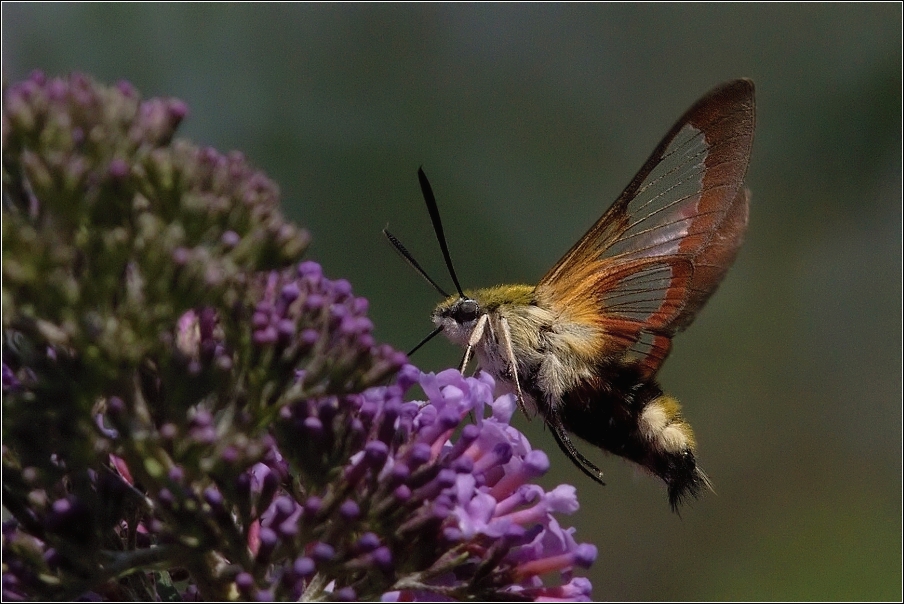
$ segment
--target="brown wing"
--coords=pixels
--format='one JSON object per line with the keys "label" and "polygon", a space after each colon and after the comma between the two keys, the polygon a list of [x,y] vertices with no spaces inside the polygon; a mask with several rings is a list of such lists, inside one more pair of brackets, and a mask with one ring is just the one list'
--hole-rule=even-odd
{"label": "brown wing", "polygon": [[674,333],[688,326],[724,276],[742,243],[748,219],[749,192],[743,186],[753,139],[755,120],[753,82],[745,79],[726,83],[704,96],[678,120],[615,203],[579,241],[554,265],[537,286],[538,295],[556,306],[592,316],[612,339],[614,350],[630,350],[637,354],[646,370],[653,375],[667,356]]}

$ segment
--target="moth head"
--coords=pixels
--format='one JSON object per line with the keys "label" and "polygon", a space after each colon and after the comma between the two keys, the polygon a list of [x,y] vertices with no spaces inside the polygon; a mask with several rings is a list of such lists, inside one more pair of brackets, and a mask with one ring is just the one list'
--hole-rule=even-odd
{"label": "moth head", "polygon": [[470,335],[480,318],[486,311],[477,300],[467,296],[461,297],[452,296],[438,305],[432,314],[432,321],[437,327],[442,329],[443,334],[454,343],[463,346],[467,346]]}

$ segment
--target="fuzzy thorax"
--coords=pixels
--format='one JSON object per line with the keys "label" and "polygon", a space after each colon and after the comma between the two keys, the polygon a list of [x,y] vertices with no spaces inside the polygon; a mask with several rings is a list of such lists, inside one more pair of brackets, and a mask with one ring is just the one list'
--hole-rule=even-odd
{"label": "fuzzy thorax", "polygon": [[535,288],[527,285],[503,285],[489,288],[464,291],[465,297],[450,297],[439,305],[432,315],[433,321],[450,341],[473,352],[481,367],[516,390],[514,379],[516,370],[521,382],[522,403],[529,407],[535,404],[541,409],[550,409],[558,405],[564,393],[594,376],[602,343],[598,325],[574,321],[567,309],[555,309],[537,298]]}

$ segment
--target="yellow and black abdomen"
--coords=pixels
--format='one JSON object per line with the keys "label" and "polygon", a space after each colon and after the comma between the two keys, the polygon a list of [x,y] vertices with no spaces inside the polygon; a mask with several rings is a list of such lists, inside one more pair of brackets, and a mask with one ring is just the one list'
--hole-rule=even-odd
{"label": "yellow and black abdomen", "polygon": [[602,365],[597,368],[597,377],[565,393],[557,414],[566,429],[586,441],[605,450],[635,462],[663,480],[668,488],[670,504],[674,508],[689,496],[696,497],[704,487],[710,487],[707,477],[697,466],[695,454],[696,445],[691,427],[682,417],[678,400],[665,394],[654,380],[643,377],[640,369],[633,361]]}

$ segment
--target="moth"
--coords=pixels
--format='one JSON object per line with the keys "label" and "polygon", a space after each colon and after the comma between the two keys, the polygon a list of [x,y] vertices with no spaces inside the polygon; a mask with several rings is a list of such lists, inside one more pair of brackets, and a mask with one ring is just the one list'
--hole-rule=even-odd
{"label": "moth", "polygon": [[445,297],[430,316],[436,328],[414,350],[440,332],[465,350],[461,366],[463,372],[472,358],[512,393],[527,416],[541,415],[562,451],[586,474],[603,485],[603,472],[578,450],[572,436],[637,464],[665,482],[672,509],[712,485],[697,463],[695,436],[676,399],[664,393],[655,376],[670,352],[673,335],[687,328],[733,264],[747,228],[750,192],[744,185],[755,129],[754,84],[745,78],[720,85],[696,102],[672,127],[615,202],[577,243],[534,285],[506,285],[463,291],[454,271],[433,192],[422,168],[417,175],[446,264],[458,293],[449,296],[423,270],[395,236],[383,230],[398,252]]}

